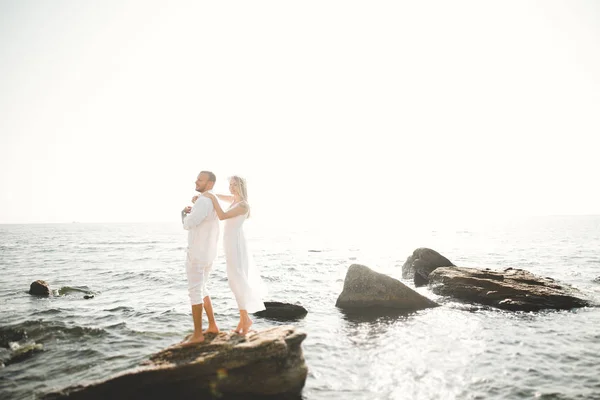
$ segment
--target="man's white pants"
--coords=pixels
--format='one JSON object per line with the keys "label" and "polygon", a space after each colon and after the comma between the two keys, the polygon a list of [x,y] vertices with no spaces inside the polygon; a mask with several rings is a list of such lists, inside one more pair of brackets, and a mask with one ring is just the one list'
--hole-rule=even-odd
{"label": "man's white pants", "polygon": [[207,288],[207,284],[212,267],[212,263],[207,265],[203,264],[193,263],[188,255],[186,259],[186,270],[188,282],[188,289],[190,300],[192,305],[203,304],[203,298],[209,295]]}

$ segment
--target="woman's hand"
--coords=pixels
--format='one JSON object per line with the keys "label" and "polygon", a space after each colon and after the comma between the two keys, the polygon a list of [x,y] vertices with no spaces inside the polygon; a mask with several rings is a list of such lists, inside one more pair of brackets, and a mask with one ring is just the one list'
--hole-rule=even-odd
{"label": "woman's hand", "polygon": [[211,193],[206,192],[202,194],[203,196],[207,197],[212,200],[215,201],[216,199],[215,195]]}
{"label": "woman's hand", "polygon": [[198,195],[194,195],[196,196],[193,196],[192,201],[191,199],[192,203],[196,204],[195,203],[199,196]]}

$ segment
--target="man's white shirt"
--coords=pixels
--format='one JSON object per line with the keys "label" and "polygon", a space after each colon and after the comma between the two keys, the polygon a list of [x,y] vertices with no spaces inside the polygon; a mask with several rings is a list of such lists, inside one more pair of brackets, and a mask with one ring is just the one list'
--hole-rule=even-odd
{"label": "man's white shirt", "polygon": [[200,266],[205,266],[211,264],[214,260],[217,254],[217,245],[219,233],[219,220],[212,202],[210,198],[200,195],[196,201],[189,214],[183,218],[183,228],[188,231],[188,255],[191,262]]}

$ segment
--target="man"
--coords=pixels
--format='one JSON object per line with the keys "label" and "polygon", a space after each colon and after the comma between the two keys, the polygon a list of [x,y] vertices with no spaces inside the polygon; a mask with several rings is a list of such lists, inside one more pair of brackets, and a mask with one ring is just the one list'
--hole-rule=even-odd
{"label": "man", "polygon": [[[185,207],[182,211],[183,228],[188,230],[188,245],[186,261],[186,270],[188,281],[188,289],[191,302],[194,327],[194,333],[187,339],[186,344],[199,343],[204,341],[204,333],[215,333],[219,332],[214,316],[211,300],[206,287],[213,262],[216,256],[219,231],[219,220],[211,200],[204,196],[199,196],[192,207]],[[216,175],[209,171],[201,171],[195,183],[197,192],[202,193],[211,191],[216,181]],[[206,311],[209,324],[207,331],[202,332],[202,323],[203,307]]]}

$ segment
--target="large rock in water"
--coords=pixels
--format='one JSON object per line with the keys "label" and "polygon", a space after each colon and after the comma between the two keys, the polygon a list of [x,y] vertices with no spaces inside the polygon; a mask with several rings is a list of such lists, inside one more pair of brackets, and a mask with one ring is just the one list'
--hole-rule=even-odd
{"label": "large rock in water", "polygon": [[33,282],[32,282],[30,286],[29,294],[34,295],[45,296],[49,296],[51,292],[50,288],[48,283],[42,280],[37,280]]}
{"label": "large rock in water", "polygon": [[433,292],[440,295],[449,296],[465,301],[474,302],[511,311],[536,311],[544,309],[568,309],[589,306],[589,302],[576,296],[580,294],[573,288],[560,285],[550,278],[539,277],[525,270],[509,268],[503,271],[495,271],[461,267],[441,267],[433,271],[429,276],[429,281]]}
{"label": "large rock in water", "polygon": [[349,268],[345,278],[343,290],[337,299],[336,306],[343,309],[358,311],[362,309],[371,309],[375,308],[394,309],[409,311],[414,311],[437,306],[436,303],[413,290],[399,281],[384,274],[378,273],[363,265],[353,264]]}
{"label": "large rock in water", "polygon": [[416,287],[427,285],[429,274],[438,267],[453,266],[455,265],[445,257],[434,250],[427,248],[417,248],[410,257],[409,256],[402,267],[402,279],[408,279],[413,278]]}
{"label": "large rock in water", "polygon": [[248,335],[246,337],[222,332],[212,337],[207,334],[205,343],[187,346],[175,345],[155,354],[141,366],[133,370],[125,372],[105,381],[83,386],[68,388],[60,392],[47,395],[44,399],[111,399],[234,399],[300,399],[307,375],[307,368],[304,361],[301,345],[307,334],[296,331],[293,326],[279,326]]}

